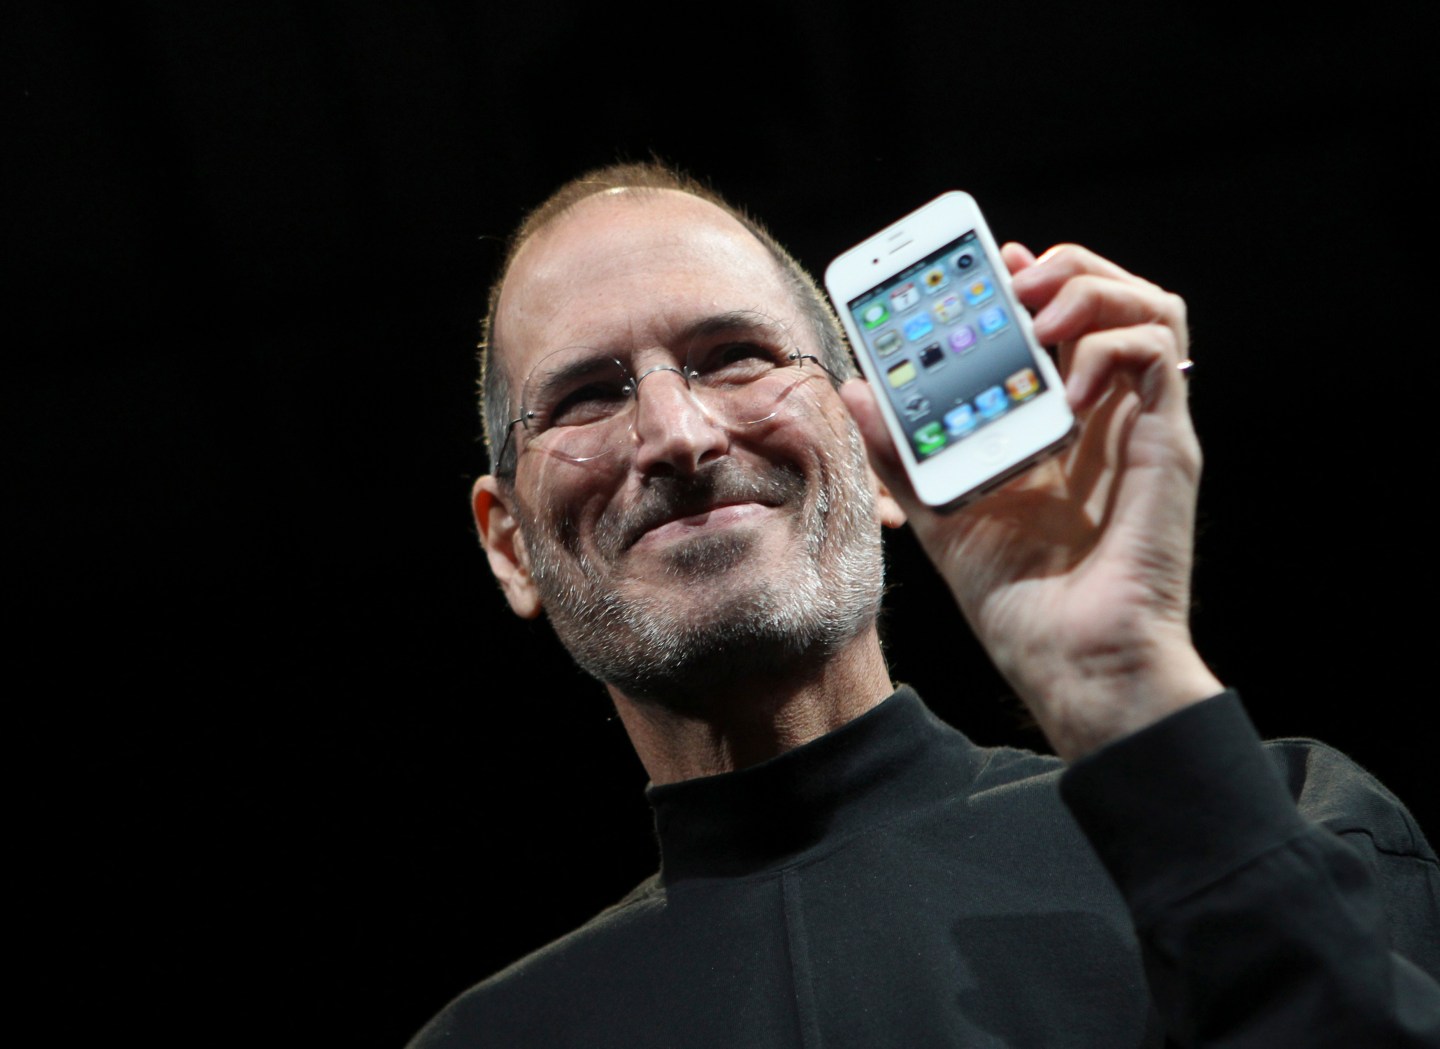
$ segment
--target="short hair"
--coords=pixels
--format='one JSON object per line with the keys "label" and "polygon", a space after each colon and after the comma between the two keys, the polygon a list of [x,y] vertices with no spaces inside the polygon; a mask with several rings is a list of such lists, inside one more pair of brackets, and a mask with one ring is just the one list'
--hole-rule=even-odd
{"label": "short hair", "polygon": [[513,446],[507,456],[512,463],[495,463],[498,446],[503,446],[509,417],[512,381],[498,361],[497,311],[504,282],[521,248],[532,236],[589,197],[615,190],[659,191],[676,190],[712,203],[735,219],[763,245],[775,260],[819,346],[823,364],[833,375],[848,377],[857,374],[843,332],[829,303],[805,268],[756,219],[689,174],[658,161],[618,163],[591,170],[567,182],[526,216],[509,239],[499,274],[491,286],[479,344],[481,407],[486,445],[493,473],[503,478],[513,475]]}

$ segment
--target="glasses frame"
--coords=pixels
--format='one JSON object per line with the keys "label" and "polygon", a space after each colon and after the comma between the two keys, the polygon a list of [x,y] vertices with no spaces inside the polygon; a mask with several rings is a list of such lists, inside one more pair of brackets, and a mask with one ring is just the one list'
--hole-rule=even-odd
{"label": "glasses frame", "polygon": [[[657,372],[666,371],[673,372],[680,376],[689,390],[693,390],[692,379],[700,374],[698,370],[675,364],[661,364],[652,366],[636,376],[632,370],[617,358],[611,358],[628,380],[623,390],[628,396],[638,399],[639,384],[647,377]],[[519,458],[525,449],[516,452],[514,463],[507,465],[507,456],[511,447],[515,427],[522,424],[528,430],[528,421],[535,418],[539,413],[527,410],[521,405],[520,414],[506,424],[505,437],[495,463],[494,473],[497,477],[513,479],[518,469]],[[830,378],[837,388],[846,380],[833,370],[817,355],[794,349],[785,356],[788,362],[784,367],[798,366],[802,361],[812,361]]]}

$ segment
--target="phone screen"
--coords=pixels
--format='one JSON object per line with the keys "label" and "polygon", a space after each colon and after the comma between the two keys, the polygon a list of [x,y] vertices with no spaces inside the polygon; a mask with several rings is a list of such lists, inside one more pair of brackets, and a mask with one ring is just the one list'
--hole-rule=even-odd
{"label": "phone screen", "polygon": [[1000,417],[1023,408],[1048,388],[1008,298],[999,290],[1001,280],[973,230],[848,302],[866,351],[877,365],[897,417],[902,422],[918,462],[961,443]]}

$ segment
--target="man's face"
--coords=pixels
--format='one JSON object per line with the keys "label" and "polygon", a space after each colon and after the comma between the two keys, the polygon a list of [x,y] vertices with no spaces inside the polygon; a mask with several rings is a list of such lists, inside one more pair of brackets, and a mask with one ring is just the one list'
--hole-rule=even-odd
{"label": "man's face", "polygon": [[[881,592],[881,559],[872,485],[858,435],[824,372],[807,362],[808,376],[764,422],[739,424],[705,408],[674,371],[653,371],[640,386],[632,424],[607,454],[580,462],[530,446],[517,426],[520,449],[510,504],[518,525],[517,548],[542,603],[566,647],[589,672],[636,698],[664,698],[719,679],[819,654],[847,642],[874,620]],[[530,239],[510,270],[500,300],[496,330],[515,398],[538,362],[575,346],[593,347],[622,359],[637,376],[658,365],[680,364],[698,340],[777,339],[817,356],[820,350],[773,258],[747,230],[720,209],[685,193],[611,194],[589,198]]]}

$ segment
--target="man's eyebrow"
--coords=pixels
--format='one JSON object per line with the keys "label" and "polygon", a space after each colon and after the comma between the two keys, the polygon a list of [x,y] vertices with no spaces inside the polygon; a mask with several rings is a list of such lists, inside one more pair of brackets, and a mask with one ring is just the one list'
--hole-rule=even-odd
{"label": "man's eyebrow", "polygon": [[[772,340],[779,344],[792,342],[788,326],[775,318],[755,310],[740,309],[708,315],[678,328],[670,340],[673,351],[684,355],[685,349],[699,342],[718,336],[748,336]],[[588,371],[597,369],[604,371],[604,361],[628,361],[630,350],[616,345],[621,340],[600,340],[593,347],[571,346],[564,349],[576,350],[587,347],[595,352],[593,357],[567,359],[548,370],[532,372],[526,381],[527,386],[537,383],[547,387],[571,382]],[[537,369],[544,368],[550,357],[558,357],[563,349],[553,352],[537,364]]]}
{"label": "man's eyebrow", "polygon": [[[581,354],[563,358],[559,365],[545,366],[549,358],[540,362],[540,370],[530,376],[525,384],[527,389],[545,389],[569,385],[583,377],[596,373],[603,375],[609,370],[612,375],[622,378],[624,374],[623,365],[607,369],[607,365],[618,365],[618,361],[611,355],[603,353],[593,356]],[[561,350],[553,357],[565,353]]]}
{"label": "man's eyebrow", "polygon": [[747,334],[764,335],[777,340],[788,340],[788,328],[781,322],[767,315],[751,310],[734,310],[705,317],[682,328],[677,334],[679,344],[688,345],[695,341],[724,334]]}

